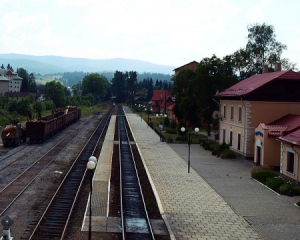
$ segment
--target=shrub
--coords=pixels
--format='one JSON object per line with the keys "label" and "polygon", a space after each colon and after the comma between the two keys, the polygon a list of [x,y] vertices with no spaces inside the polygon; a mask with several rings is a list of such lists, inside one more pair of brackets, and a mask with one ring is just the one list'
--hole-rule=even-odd
{"label": "shrub", "polygon": [[266,186],[267,186],[273,190],[275,191],[279,191],[277,190],[283,185],[285,181],[280,177],[275,177],[271,178],[267,178],[266,181]]}
{"label": "shrub", "polygon": [[172,129],[176,129],[176,122],[174,121],[171,122],[171,127]]}
{"label": "shrub", "polygon": [[170,126],[170,122],[168,117],[165,117],[164,120],[164,126],[169,127]]}
{"label": "shrub", "polygon": [[267,178],[272,178],[278,176],[278,174],[271,170],[271,169],[263,167],[253,167],[251,170],[251,177],[265,184]]}
{"label": "shrub", "polygon": [[294,195],[300,195],[300,186],[295,186],[294,184],[293,189]]}
{"label": "shrub", "polygon": [[221,158],[224,159],[235,159],[236,157],[236,153],[229,149],[226,149],[222,151],[220,155]]}
{"label": "shrub", "polygon": [[173,143],[174,142],[173,138],[169,137],[168,139],[167,137],[167,143]]}
{"label": "shrub", "polygon": [[184,142],[188,141],[188,140],[186,136],[181,136],[183,137],[176,137],[175,141],[178,142]]}
{"label": "shrub", "polygon": [[168,129],[167,128],[166,133],[171,134],[177,134],[176,130],[172,129]]}
{"label": "shrub", "polygon": [[293,185],[289,182],[284,182],[278,189],[278,193],[281,194],[286,195],[289,193],[287,192],[293,189]]}

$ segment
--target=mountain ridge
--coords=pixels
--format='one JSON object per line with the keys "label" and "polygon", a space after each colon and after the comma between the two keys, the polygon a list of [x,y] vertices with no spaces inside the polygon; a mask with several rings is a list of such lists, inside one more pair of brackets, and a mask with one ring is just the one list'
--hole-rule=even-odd
{"label": "mountain ridge", "polygon": [[29,72],[33,72],[37,73],[46,74],[61,72],[66,72],[79,71],[90,72],[113,71],[127,71],[146,72],[161,73],[173,75],[173,70],[177,67],[166,65],[161,65],[140,60],[134,59],[117,58],[107,59],[96,59],[80,58],[57,56],[52,55],[40,56],[28,55],[24,54],[8,53],[10,54],[0,54],[0,64],[3,64],[5,68],[8,63],[16,70],[16,68],[24,68]]}

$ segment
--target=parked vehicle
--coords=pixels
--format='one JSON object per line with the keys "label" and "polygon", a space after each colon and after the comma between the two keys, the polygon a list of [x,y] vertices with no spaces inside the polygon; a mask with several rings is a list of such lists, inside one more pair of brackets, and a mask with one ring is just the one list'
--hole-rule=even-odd
{"label": "parked vehicle", "polygon": [[58,132],[62,130],[69,125],[76,121],[80,119],[81,115],[81,109],[77,109],[76,107],[72,106],[68,106],[64,109],[58,109],[55,111],[53,111],[51,115],[40,117],[37,119],[31,120],[26,122],[26,135],[29,139],[30,143],[37,142],[42,142],[54,135]]}
{"label": "parked vehicle", "polygon": [[10,125],[8,125],[2,128],[1,136],[3,144],[3,147],[8,147],[9,145],[13,146],[14,145],[21,145],[22,142],[26,142],[26,132],[25,128],[23,128],[21,124],[17,123],[20,121],[14,119],[1,110],[0,109],[0,113],[4,116],[10,120],[11,120],[12,124]]}

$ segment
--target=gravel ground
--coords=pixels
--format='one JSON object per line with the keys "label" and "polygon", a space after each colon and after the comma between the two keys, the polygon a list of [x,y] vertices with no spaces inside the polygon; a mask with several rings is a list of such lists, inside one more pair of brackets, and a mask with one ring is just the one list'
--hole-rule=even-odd
{"label": "gravel ground", "polygon": [[[56,190],[64,175],[68,169],[71,163],[77,156],[81,148],[85,143],[87,138],[92,132],[95,126],[92,126],[79,137],[76,137],[55,159],[42,173],[10,208],[4,213],[7,215],[15,222],[11,227],[11,236],[15,239],[20,239],[24,232],[32,221],[33,221],[36,214],[45,206]],[[18,156],[24,155],[23,156],[22,160],[18,160],[19,164],[5,169],[5,176],[7,176],[7,182],[18,172],[22,171],[34,161],[47,151],[58,141],[63,138],[86,119],[81,119],[81,120],[68,127],[68,128],[56,135],[42,144],[35,144],[30,146],[26,143],[16,148],[7,148],[3,149],[3,146],[0,146],[0,153],[4,154],[0,158],[0,169],[4,168],[4,164],[7,164],[15,159],[17,155],[14,155],[2,162],[1,159],[2,158],[9,154],[17,151],[27,145],[28,147],[17,153]],[[27,152],[29,147],[31,148],[32,152]],[[0,170],[0,175],[3,175],[3,171]],[[0,189],[4,188],[2,183],[2,187],[0,184]]]}

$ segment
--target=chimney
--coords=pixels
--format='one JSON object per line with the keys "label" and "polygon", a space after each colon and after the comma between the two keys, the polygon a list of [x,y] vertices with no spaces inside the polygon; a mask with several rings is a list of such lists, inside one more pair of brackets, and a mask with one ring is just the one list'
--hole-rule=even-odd
{"label": "chimney", "polygon": [[279,62],[277,63],[275,63],[275,67],[274,71],[277,72],[277,71],[281,71],[281,63]]}
{"label": "chimney", "polygon": [[263,67],[263,73],[268,73],[268,67],[269,66],[265,65]]}

